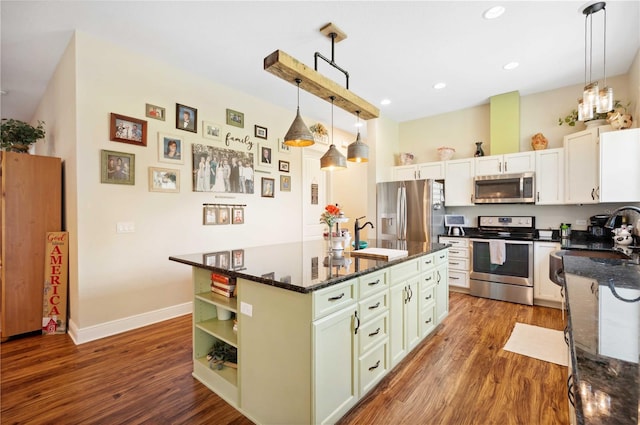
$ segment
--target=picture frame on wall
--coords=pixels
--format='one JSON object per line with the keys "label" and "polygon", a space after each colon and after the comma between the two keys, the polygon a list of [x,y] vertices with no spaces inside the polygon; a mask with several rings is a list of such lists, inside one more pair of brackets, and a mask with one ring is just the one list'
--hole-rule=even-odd
{"label": "picture frame on wall", "polygon": [[220,140],[222,132],[222,126],[216,123],[208,121],[203,121],[203,128],[202,137],[215,140]]}
{"label": "picture frame on wall", "polygon": [[217,223],[217,208],[213,206],[207,205],[206,204],[203,208],[203,225],[216,225]]}
{"label": "picture frame on wall", "polygon": [[149,191],[160,192],[176,193],[180,192],[180,171],[181,170],[155,167],[149,167]]}
{"label": "picture frame on wall", "polygon": [[256,138],[265,139],[265,141],[268,137],[267,135],[268,133],[268,129],[264,127],[256,125],[254,125],[254,135]]}
{"label": "picture frame on wall", "polygon": [[135,155],[130,153],[105,150],[101,150],[101,183],[131,185],[135,185]]}
{"label": "picture frame on wall", "polygon": [[182,137],[166,133],[158,132],[158,160],[161,162],[179,164],[184,164],[184,158],[183,151],[184,145]]}
{"label": "picture frame on wall", "polygon": [[261,180],[261,195],[262,197],[266,197],[273,198],[275,190],[274,191],[275,179],[273,178],[262,177]]}
{"label": "picture frame on wall", "polygon": [[244,113],[240,112],[230,109],[226,109],[226,124],[229,125],[241,128],[244,128]]}
{"label": "picture frame on wall", "polygon": [[158,120],[165,121],[166,112],[165,108],[147,103],[145,105],[145,115],[146,117]]}
{"label": "picture frame on wall", "polygon": [[285,192],[291,192],[291,176],[285,175],[281,175],[280,178],[280,191]]}
{"label": "picture frame on wall", "polygon": [[147,122],[143,120],[114,113],[110,113],[110,140],[112,141],[131,144],[139,146],[147,146]]}
{"label": "picture frame on wall", "polygon": [[290,164],[289,161],[287,161],[279,160],[278,165],[279,163],[279,171],[282,172],[289,172],[289,168]]}
{"label": "picture frame on wall", "polygon": [[197,133],[197,123],[198,119],[197,114],[197,110],[198,109],[177,103],[176,104],[176,128],[181,130],[190,132]]}
{"label": "picture frame on wall", "polygon": [[242,207],[233,207],[232,210],[232,224],[243,224],[244,222],[244,208]]}
{"label": "picture frame on wall", "polygon": [[217,214],[218,215],[217,224],[221,225],[230,224],[230,217],[229,208],[227,207],[218,207]]}
{"label": "picture frame on wall", "polygon": [[259,155],[258,164],[263,167],[272,167],[273,157],[272,153],[272,148],[266,145],[260,144],[259,147]]}
{"label": "picture frame on wall", "polygon": [[[212,146],[201,144],[191,143],[192,157],[192,187],[194,192],[242,193],[249,194],[254,194],[254,175],[253,171],[254,163],[254,152],[238,151],[221,146]],[[244,166],[243,175],[244,179],[243,184],[235,179],[231,179],[231,167],[235,164]],[[229,179],[224,178],[228,171]]]}
{"label": "picture frame on wall", "polygon": [[285,144],[283,140],[278,139],[278,152],[283,153],[291,153],[291,147]]}

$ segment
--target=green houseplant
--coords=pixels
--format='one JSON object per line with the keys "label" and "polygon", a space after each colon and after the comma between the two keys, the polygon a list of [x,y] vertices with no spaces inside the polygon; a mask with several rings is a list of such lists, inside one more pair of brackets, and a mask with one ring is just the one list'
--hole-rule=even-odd
{"label": "green houseplant", "polygon": [[[578,113],[577,109],[573,109],[567,116],[558,118],[558,125],[560,126],[564,124],[571,126],[575,126],[578,121]],[[629,103],[625,106],[618,100],[614,100],[614,107],[613,111],[617,111],[621,110],[626,111],[626,107],[627,107],[631,104]],[[606,112],[604,113],[594,113],[594,116],[592,120],[604,119],[608,118],[610,112]]]}
{"label": "green houseplant", "polygon": [[27,123],[19,120],[11,119],[2,119],[2,123],[0,126],[1,141],[0,146],[3,150],[18,152],[28,152],[30,145],[45,137],[44,121],[38,121],[36,128]]}

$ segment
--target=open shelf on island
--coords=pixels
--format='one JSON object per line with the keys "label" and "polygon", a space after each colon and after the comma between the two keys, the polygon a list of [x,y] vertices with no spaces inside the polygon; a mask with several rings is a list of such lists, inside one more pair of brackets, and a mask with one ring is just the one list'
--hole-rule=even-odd
{"label": "open shelf on island", "polygon": [[196,298],[209,303],[219,306],[228,310],[235,313],[237,312],[237,298],[233,297],[233,298],[226,297],[219,294],[214,293],[210,291],[202,292],[195,295]]}
{"label": "open shelf on island", "polygon": [[210,319],[204,321],[196,322],[194,326],[199,329],[222,341],[223,341],[237,348],[237,332],[233,332],[233,320],[227,320],[221,321],[217,319]]}

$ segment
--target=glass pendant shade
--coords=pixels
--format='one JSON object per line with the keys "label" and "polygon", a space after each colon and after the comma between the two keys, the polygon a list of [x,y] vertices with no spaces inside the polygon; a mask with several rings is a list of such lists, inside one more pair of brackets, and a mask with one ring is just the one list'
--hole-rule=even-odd
{"label": "glass pendant shade", "polygon": [[605,113],[613,110],[614,104],[613,93],[613,89],[609,87],[605,87],[599,91],[599,97],[598,102],[596,106],[596,113]]}
{"label": "glass pendant shade", "polygon": [[599,92],[598,82],[596,81],[585,86],[583,94],[583,99],[586,109],[587,105],[592,108],[596,107],[598,102]]}
{"label": "glass pendant shade", "polygon": [[334,144],[331,144],[327,152],[322,156],[320,160],[321,170],[328,171],[346,169],[347,165],[345,156],[340,153]]}
{"label": "glass pendant shade", "polygon": [[348,146],[347,155],[347,159],[352,162],[368,162],[368,157],[369,149],[367,145],[361,141],[360,131],[358,131],[356,140]]}
{"label": "glass pendant shade", "polygon": [[284,144],[289,146],[298,147],[303,147],[310,146],[314,144],[314,139],[313,135],[304,122],[301,117],[298,106],[296,116],[291,126],[285,136],[284,140]]}
{"label": "glass pendant shade", "polygon": [[584,99],[579,99],[578,102],[578,120],[581,121],[587,121],[593,119],[594,115],[593,114],[593,107],[584,103]]}

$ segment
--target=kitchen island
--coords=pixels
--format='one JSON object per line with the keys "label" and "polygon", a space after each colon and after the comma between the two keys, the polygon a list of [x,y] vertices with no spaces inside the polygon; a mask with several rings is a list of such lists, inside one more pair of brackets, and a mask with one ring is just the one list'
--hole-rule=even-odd
{"label": "kitchen island", "polygon": [[[192,267],[194,293],[193,320],[193,376],[257,424],[284,423],[309,424],[334,423],[380,382],[382,378],[435,329],[448,313],[447,245],[408,241],[403,247],[406,256],[388,261],[354,257],[349,252],[329,254],[327,242],[323,240],[174,256],[169,259]],[[228,298],[211,292],[211,273],[224,275],[237,283],[237,298]],[[237,352],[237,360],[222,367],[208,360],[207,355],[214,345],[222,344]],[[230,314],[237,319],[237,332],[232,320],[225,320]]]}
{"label": "kitchen island", "polygon": [[[575,416],[571,413],[578,424],[638,424],[640,371],[638,367],[640,326],[640,265],[627,260],[565,255],[563,259],[568,317],[568,338],[570,363],[569,368],[569,397],[571,405],[575,407]],[[583,246],[567,243],[564,248],[575,249],[599,249],[593,245]],[[598,247],[606,251],[607,247]]]}

